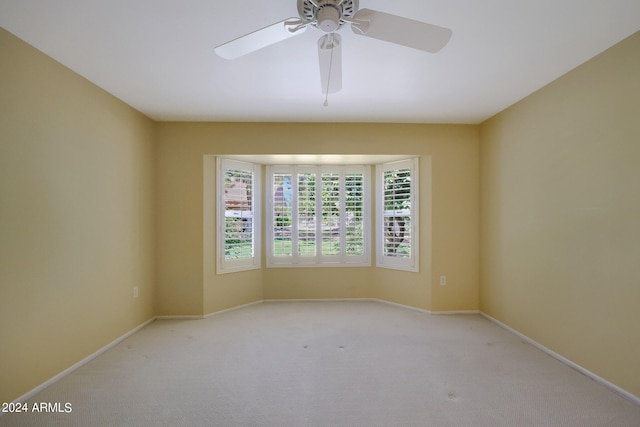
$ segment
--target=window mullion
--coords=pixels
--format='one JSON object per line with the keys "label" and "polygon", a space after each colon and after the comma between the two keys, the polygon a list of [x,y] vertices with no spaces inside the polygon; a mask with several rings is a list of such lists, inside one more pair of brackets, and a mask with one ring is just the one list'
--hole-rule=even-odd
{"label": "window mullion", "polygon": [[299,247],[298,242],[299,222],[299,198],[298,167],[293,167],[291,174],[291,181],[293,198],[292,202],[291,229],[291,233],[292,237],[291,242],[292,247],[291,252],[293,264],[297,264],[299,260],[298,253]]}
{"label": "window mullion", "polygon": [[323,220],[323,215],[322,206],[323,202],[322,179],[322,173],[321,168],[317,167],[314,169],[315,177],[315,190],[316,194],[315,201],[315,233],[316,253],[315,262],[320,263],[323,258],[322,252],[323,236],[322,232]]}
{"label": "window mullion", "polygon": [[346,222],[347,218],[346,211],[346,173],[344,168],[341,167],[339,177],[339,214],[340,218],[339,225],[340,251],[340,262],[346,262],[346,247],[347,243],[346,238]]}

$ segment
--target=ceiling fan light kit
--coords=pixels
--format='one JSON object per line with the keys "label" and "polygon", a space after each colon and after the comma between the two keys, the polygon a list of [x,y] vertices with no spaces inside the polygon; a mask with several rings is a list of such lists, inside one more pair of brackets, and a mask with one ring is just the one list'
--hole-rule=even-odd
{"label": "ceiling fan light kit", "polygon": [[[368,9],[359,9],[359,0],[297,0],[298,18],[289,18],[217,46],[214,51],[224,59],[234,59],[302,33],[310,26],[317,28],[325,34],[318,41],[318,53],[319,57],[322,93],[326,95],[339,91],[342,85],[341,60],[341,37],[337,32],[346,24],[351,24],[352,32],[358,35],[376,39],[432,53],[436,53],[448,43],[453,33],[450,29],[386,13]],[[325,97],[325,107],[327,102]]]}

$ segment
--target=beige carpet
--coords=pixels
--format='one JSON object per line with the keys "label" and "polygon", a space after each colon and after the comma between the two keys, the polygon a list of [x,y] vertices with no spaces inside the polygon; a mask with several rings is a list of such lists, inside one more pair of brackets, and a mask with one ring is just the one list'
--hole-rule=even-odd
{"label": "beige carpet", "polygon": [[35,413],[0,416],[0,426],[386,426],[640,426],[640,406],[552,358],[479,315],[436,316],[375,301],[331,302],[272,302],[254,305],[201,320],[158,320],[37,395],[29,401],[71,403],[72,413]]}

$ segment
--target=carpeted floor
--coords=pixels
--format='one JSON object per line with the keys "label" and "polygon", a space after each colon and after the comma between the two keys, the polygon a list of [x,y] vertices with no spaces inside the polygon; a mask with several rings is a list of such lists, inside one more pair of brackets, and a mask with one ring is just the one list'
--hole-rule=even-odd
{"label": "carpeted floor", "polygon": [[0,426],[397,426],[640,426],[640,406],[554,359],[479,315],[436,316],[375,301],[317,302],[267,302],[216,315],[204,320],[157,320],[113,348],[30,399],[29,404],[40,402],[70,404],[71,413],[43,413],[11,414],[0,417]]}

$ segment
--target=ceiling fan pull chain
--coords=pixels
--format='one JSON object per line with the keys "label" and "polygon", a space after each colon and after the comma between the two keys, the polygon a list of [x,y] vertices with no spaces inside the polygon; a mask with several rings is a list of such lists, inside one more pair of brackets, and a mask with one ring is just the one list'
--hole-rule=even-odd
{"label": "ceiling fan pull chain", "polygon": [[324,107],[328,107],[328,96],[331,79],[332,66],[333,58],[333,53],[335,45],[335,42],[333,38],[333,33],[331,33],[330,36],[331,48],[330,55],[329,68],[327,80],[327,85],[326,89],[325,100],[323,104]]}

